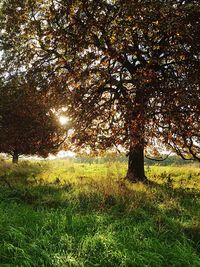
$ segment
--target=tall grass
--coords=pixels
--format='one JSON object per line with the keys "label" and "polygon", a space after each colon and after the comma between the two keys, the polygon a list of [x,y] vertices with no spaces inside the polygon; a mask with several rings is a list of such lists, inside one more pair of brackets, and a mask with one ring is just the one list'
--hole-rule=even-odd
{"label": "tall grass", "polygon": [[200,210],[199,169],[187,167],[180,168],[176,167],[151,167],[146,169],[150,179],[156,182],[154,186],[139,184],[132,184],[122,179],[125,175],[126,165],[117,163],[95,164],[85,164],[60,161],[53,161],[44,163],[34,163],[26,162],[15,166],[5,165],[0,167],[0,175],[10,174],[6,176],[12,186],[12,190],[2,180],[0,190],[0,266],[13,266],[18,267],[39,266],[81,266],[85,267],[100,266],[104,267],[115,266],[136,266],[140,267],[151,266],[173,266],[177,267],[200,266]]}

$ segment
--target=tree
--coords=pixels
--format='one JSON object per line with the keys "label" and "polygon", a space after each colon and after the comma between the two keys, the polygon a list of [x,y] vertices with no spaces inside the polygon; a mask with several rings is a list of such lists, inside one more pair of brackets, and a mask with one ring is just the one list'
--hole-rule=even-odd
{"label": "tree", "polygon": [[18,159],[20,155],[37,155],[45,157],[50,153],[56,153],[58,150],[60,145],[64,139],[64,129],[59,124],[55,114],[51,110],[46,98],[39,92],[35,91],[33,87],[25,83],[24,79],[19,80],[19,78],[13,78],[9,82],[2,84],[0,88],[0,100],[1,98],[0,107],[0,152],[7,153],[12,155],[13,163],[18,163]]}
{"label": "tree", "polygon": [[159,0],[155,1],[151,0],[72,0],[68,1],[60,0],[42,1],[36,0],[16,1],[6,0],[3,8],[4,15],[2,20],[2,26],[5,30],[2,36],[2,46],[9,58],[9,62],[14,62],[16,66],[20,60],[27,68],[27,72],[47,71],[50,78],[52,73],[56,80],[50,88],[56,88],[66,102],[67,114],[73,120],[74,134],[72,139],[75,145],[80,147],[88,145],[93,149],[104,149],[115,146],[122,146],[128,150],[129,160],[127,178],[132,181],[138,180],[146,181],[144,170],[144,152],[148,156],[153,153],[156,157],[159,152],[158,146],[173,150],[183,158],[199,160],[200,152],[200,137],[199,133],[200,107],[199,75],[200,67],[200,38],[199,34],[200,12],[200,6],[199,1],[191,0]]}

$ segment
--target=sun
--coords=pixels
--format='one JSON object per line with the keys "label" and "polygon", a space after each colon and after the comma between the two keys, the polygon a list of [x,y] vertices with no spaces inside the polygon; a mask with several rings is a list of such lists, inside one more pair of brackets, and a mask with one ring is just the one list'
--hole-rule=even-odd
{"label": "sun", "polygon": [[66,125],[67,124],[69,120],[68,117],[64,116],[60,116],[59,119],[60,124],[62,125]]}

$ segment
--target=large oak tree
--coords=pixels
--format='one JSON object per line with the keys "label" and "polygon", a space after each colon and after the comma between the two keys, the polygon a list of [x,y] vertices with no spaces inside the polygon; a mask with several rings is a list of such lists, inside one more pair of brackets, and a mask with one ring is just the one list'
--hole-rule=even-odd
{"label": "large oak tree", "polygon": [[174,151],[183,158],[199,160],[200,152],[200,122],[200,78],[200,6],[199,1],[191,0],[75,0],[33,0],[17,1],[5,0],[2,8],[4,13],[1,22],[4,29],[2,33],[2,47],[5,52],[9,68],[22,64],[26,67],[27,73],[34,75],[39,72],[46,73],[50,90],[54,89],[57,93],[66,103],[68,116],[72,118],[74,130],[73,141],[77,146],[89,146],[96,149],[104,149],[115,146],[122,146],[128,150],[129,162],[127,177],[133,181],[138,180],[142,181],[146,180],[144,169],[144,155],[157,154],[159,144],[165,149]]}

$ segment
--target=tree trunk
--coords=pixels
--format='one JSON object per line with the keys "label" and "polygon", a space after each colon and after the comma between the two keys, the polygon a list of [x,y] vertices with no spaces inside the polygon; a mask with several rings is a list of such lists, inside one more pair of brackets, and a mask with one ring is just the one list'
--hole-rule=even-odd
{"label": "tree trunk", "polygon": [[129,181],[134,182],[147,182],[147,179],[145,175],[144,166],[144,148],[145,142],[144,138],[145,134],[145,111],[147,99],[142,89],[141,91],[140,88],[136,91],[135,104],[135,106],[130,118],[130,148],[129,152],[128,169],[126,177]]}
{"label": "tree trunk", "polygon": [[14,164],[18,164],[19,154],[15,152],[14,153],[12,156],[12,163]]}
{"label": "tree trunk", "polygon": [[141,145],[137,145],[137,146],[131,148],[129,153],[128,168],[127,174],[126,177],[130,182],[146,182],[147,180],[144,169],[144,150],[142,146]]}

